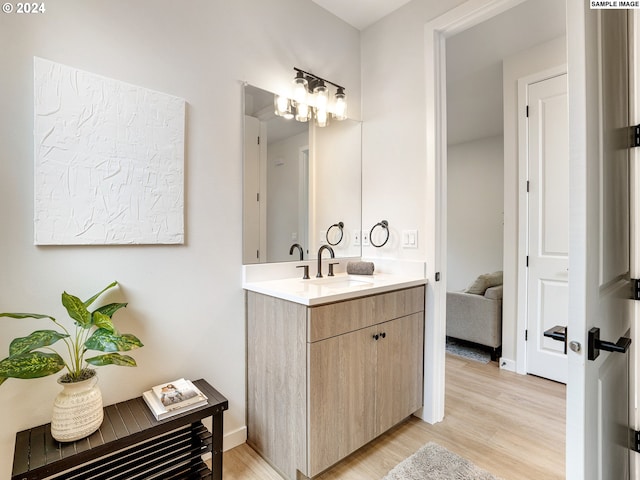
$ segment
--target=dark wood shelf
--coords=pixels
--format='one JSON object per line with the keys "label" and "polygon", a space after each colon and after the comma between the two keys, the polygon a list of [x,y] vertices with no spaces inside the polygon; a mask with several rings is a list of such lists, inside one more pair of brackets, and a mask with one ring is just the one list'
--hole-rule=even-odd
{"label": "dark wood shelf", "polygon": [[[74,442],[62,443],[53,439],[50,430],[50,423],[19,432],[16,437],[13,467],[11,480],[38,480],[50,477],[54,479],[102,479],[106,480],[156,478],[163,480],[201,478],[222,479],[222,446],[223,412],[228,409],[228,400],[205,380],[201,379],[193,382],[208,398],[208,404],[163,420],[156,420],[141,396],[136,398],[105,407],[103,423],[97,431],[88,437]],[[212,453],[212,470],[208,469],[200,457],[207,452]],[[201,419],[211,416],[213,428],[211,433],[202,425]]]}

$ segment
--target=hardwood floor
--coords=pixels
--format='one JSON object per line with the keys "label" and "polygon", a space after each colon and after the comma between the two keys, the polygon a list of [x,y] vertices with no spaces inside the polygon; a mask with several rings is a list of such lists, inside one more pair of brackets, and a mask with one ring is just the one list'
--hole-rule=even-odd
{"label": "hardwood floor", "polygon": [[[446,404],[444,422],[431,426],[413,416],[364,447],[316,478],[322,480],[336,479],[365,480],[381,479],[393,467],[428,442],[433,441],[464,457],[504,480],[565,479],[565,386],[537,377],[520,375],[500,370],[495,362],[483,364],[447,355],[446,370]],[[224,480],[281,480],[280,476],[248,446],[245,444],[224,453]]]}

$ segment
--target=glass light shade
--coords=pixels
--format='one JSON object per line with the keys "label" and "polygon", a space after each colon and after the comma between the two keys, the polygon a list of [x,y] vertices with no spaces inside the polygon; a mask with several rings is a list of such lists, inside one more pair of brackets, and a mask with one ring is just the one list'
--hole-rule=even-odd
{"label": "glass light shade", "polygon": [[327,126],[329,122],[329,118],[328,111],[325,109],[317,109],[317,107],[315,113],[316,125],[319,127],[325,127]]}
{"label": "glass light shade", "polygon": [[306,104],[307,102],[308,81],[303,76],[302,72],[297,72],[297,76],[293,79],[293,100],[297,103],[302,103]]}
{"label": "glass light shade", "polygon": [[276,115],[289,119],[293,118],[293,114],[291,106],[291,101],[286,96],[280,95],[274,95],[274,110]]}
{"label": "glass light shade", "polygon": [[322,80],[319,85],[314,88],[315,105],[317,109],[325,110],[326,112],[328,106],[329,100],[329,94],[328,89]]}
{"label": "glass light shade", "polygon": [[347,108],[346,95],[342,88],[338,88],[338,90],[335,96],[334,115],[335,120],[345,120],[347,117]]}
{"label": "glass light shade", "polygon": [[309,119],[310,114],[310,110],[309,106],[305,103],[297,103],[296,108],[296,112],[295,119],[300,122],[307,122]]}
{"label": "glass light shade", "polygon": [[325,127],[328,123],[329,118],[328,111],[328,99],[329,101],[328,93],[328,89],[325,85],[323,81],[320,81],[319,85],[314,88],[316,123],[317,127]]}

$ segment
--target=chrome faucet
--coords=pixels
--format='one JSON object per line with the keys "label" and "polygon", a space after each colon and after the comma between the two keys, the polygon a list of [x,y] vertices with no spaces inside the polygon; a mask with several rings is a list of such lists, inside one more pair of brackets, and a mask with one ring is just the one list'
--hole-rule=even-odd
{"label": "chrome faucet", "polygon": [[322,278],[322,262],[321,264],[322,257],[322,253],[324,250],[328,250],[331,258],[335,258],[335,254],[334,251],[331,246],[327,245],[323,245],[319,248],[317,256],[317,273],[316,277],[318,278]]}
{"label": "chrome faucet", "polygon": [[299,260],[302,261],[303,259],[303,248],[297,243],[295,243],[291,245],[290,249],[289,254],[292,255],[295,248],[297,248],[299,251]]}

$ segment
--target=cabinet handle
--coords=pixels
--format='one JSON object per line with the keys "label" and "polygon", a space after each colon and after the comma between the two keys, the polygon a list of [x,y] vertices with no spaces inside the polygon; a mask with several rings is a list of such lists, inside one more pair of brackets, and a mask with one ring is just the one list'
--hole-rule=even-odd
{"label": "cabinet handle", "polygon": [[386,333],[384,332],[383,332],[379,335],[383,338],[387,337],[386,336]]}
{"label": "cabinet handle", "polygon": [[378,334],[374,334],[373,337],[373,339],[377,341],[379,339],[379,335]]}

